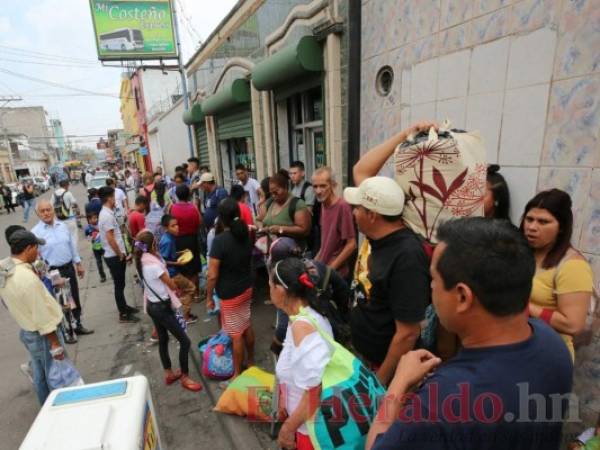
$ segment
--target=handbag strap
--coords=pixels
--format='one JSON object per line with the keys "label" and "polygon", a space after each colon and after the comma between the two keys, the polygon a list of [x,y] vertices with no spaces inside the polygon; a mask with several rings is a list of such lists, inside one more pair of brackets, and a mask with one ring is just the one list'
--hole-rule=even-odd
{"label": "handbag strap", "polygon": [[170,298],[167,300],[162,299],[162,297],[156,293],[156,292],[148,283],[143,277],[141,277],[142,281],[143,281],[145,286],[149,289],[156,298],[158,298],[160,302],[165,302],[165,303],[169,302],[170,304],[171,300]]}
{"label": "handbag strap", "polygon": [[316,330],[320,334],[323,339],[333,347],[339,345],[330,335],[323,330],[314,318],[308,313],[304,307],[301,307],[299,314],[289,317],[293,321],[298,318],[302,318],[307,319]]}

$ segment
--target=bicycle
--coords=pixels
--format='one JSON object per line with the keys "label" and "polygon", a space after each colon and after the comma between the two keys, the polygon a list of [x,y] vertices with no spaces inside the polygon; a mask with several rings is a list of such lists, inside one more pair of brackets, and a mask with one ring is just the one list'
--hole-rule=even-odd
{"label": "bicycle", "polygon": [[69,278],[63,278],[56,269],[48,274],[52,282],[54,292],[54,296],[63,310],[63,318],[61,323],[66,343],[73,344],[77,342],[77,335],[75,331],[77,324],[73,312],[76,307],[75,301],[72,296],[69,280]]}

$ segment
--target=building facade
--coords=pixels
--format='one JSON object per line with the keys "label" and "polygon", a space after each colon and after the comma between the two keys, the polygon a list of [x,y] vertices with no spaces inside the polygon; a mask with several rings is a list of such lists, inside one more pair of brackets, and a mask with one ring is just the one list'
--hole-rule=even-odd
{"label": "building facade", "polygon": [[47,172],[48,168],[58,160],[54,130],[48,118],[48,114],[43,107],[39,106],[29,107],[0,108],[2,119],[4,136],[8,139],[13,159],[14,171],[17,176],[36,175]]}
{"label": "building facade", "polygon": [[344,174],[346,166],[346,90],[344,84],[348,70],[348,35],[347,2],[340,0],[287,1],[269,0],[255,1],[249,0],[238,3],[186,65],[193,105],[184,117],[184,123],[193,126],[197,154],[202,164],[210,167],[220,181],[228,186],[234,178],[235,165],[242,162],[258,179],[273,173],[279,168],[287,168],[294,159],[304,161],[309,176],[316,167],[331,165],[337,173]]}

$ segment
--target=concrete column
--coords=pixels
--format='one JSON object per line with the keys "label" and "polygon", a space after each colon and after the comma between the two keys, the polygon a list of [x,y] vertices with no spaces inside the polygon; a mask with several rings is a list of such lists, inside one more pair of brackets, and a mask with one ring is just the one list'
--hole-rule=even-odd
{"label": "concrete column", "polygon": [[251,106],[252,118],[253,134],[254,148],[256,167],[256,178],[260,181],[266,176],[267,176],[265,164],[265,144],[263,136],[263,118],[261,108],[261,94],[251,83]]}
{"label": "concrete column", "polygon": [[266,158],[266,171],[269,176],[275,171],[276,157],[275,153],[276,149],[273,131],[273,123],[274,117],[271,105],[270,93],[268,90],[261,93],[264,124],[264,143]]}
{"label": "concrete column", "polygon": [[342,132],[342,118],[343,110],[341,102],[341,72],[340,68],[341,50],[341,46],[340,37],[335,34],[328,34],[325,47],[325,91],[326,143],[328,164],[333,170],[339,181],[343,179],[342,166],[342,143],[343,139]]}

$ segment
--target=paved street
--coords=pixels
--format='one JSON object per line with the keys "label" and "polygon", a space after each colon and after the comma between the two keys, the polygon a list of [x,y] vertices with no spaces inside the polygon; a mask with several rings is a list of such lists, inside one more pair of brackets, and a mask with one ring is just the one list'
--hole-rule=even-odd
{"label": "paved street", "polygon": [[[199,393],[186,392],[178,384],[168,387],[164,386],[157,348],[148,341],[151,329],[150,320],[146,317],[138,324],[118,324],[111,280],[100,284],[90,245],[84,240],[82,232],[79,246],[86,270],[86,277],[79,282],[84,313],[83,318],[86,327],[95,329],[95,335],[81,337],[78,344],[67,347],[70,357],[74,360],[85,381],[89,383],[141,373],[148,377],[157,411],[159,425],[164,445],[172,449],[188,449],[209,448],[213,450],[239,448],[247,450],[276,447],[267,435],[268,425],[248,425],[244,420],[212,412],[212,408],[220,392],[217,383],[204,380],[205,389]],[[0,357],[2,361],[0,375],[3,381],[0,396],[0,434],[3,440],[0,449],[17,449],[39,410],[31,384],[19,369],[19,365],[27,360],[27,353],[18,338],[18,328],[5,309],[0,315]],[[273,370],[268,349],[271,332],[272,306],[265,305],[262,299],[254,303],[254,325],[259,337],[257,345],[257,362],[266,369]],[[200,317],[199,322],[191,326],[189,332],[193,345],[192,376],[199,379],[197,343],[201,337],[216,331],[217,325],[215,318],[208,322],[203,304],[194,304],[194,310]],[[126,295],[129,303],[141,307],[141,290],[133,285],[132,277],[128,277]],[[0,226],[3,231],[9,224],[22,224],[22,211],[19,207],[15,215],[0,214]],[[76,185],[73,190],[80,202],[84,202],[84,188]],[[0,254],[5,257],[9,252],[2,235],[0,246]],[[172,339],[171,358],[176,361],[177,345]],[[37,217],[32,216],[27,225],[29,229],[36,223]]]}

